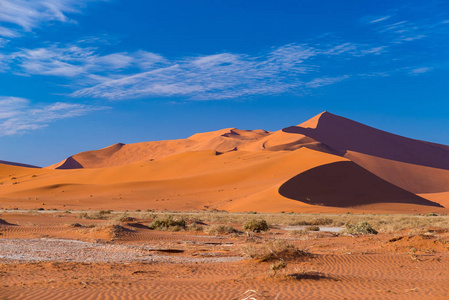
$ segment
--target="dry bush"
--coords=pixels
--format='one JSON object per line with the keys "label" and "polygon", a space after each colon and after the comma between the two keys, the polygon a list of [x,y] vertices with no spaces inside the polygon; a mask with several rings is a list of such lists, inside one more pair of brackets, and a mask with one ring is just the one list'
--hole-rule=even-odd
{"label": "dry bush", "polygon": [[320,231],[320,227],[316,225],[310,225],[312,226],[308,226],[306,229],[306,231]]}
{"label": "dry bush", "polygon": [[167,215],[163,217],[157,217],[149,226],[150,229],[167,230],[174,231],[178,231],[182,230],[186,228],[186,222],[184,218],[175,218],[171,215]]}
{"label": "dry bush", "polygon": [[269,229],[269,227],[266,221],[262,219],[252,219],[244,224],[243,227],[244,230],[248,230],[253,232],[257,232],[268,231]]}
{"label": "dry bush", "polygon": [[107,220],[111,219],[112,215],[111,217],[112,210],[106,210],[108,211],[102,210],[95,213],[81,213],[79,216],[80,219],[88,219],[103,220]]}
{"label": "dry bush", "polygon": [[186,226],[186,230],[191,231],[197,232],[204,231],[204,226],[201,225],[195,222],[192,223]]}
{"label": "dry bush", "polygon": [[239,232],[236,229],[229,225],[211,225],[204,229],[204,231],[208,234],[213,234],[218,235],[235,233]]}
{"label": "dry bush", "polygon": [[329,218],[315,218],[317,219],[305,220],[301,220],[295,223],[294,225],[303,226],[312,225],[310,226],[325,225],[330,225],[334,223],[334,220]]}
{"label": "dry bush", "polygon": [[359,224],[355,225],[350,224],[346,224],[346,228],[345,231],[350,234],[378,234],[378,232],[374,229],[373,229],[369,223],[365,222],[360,222]]}
{"label": "dry bush", "polygon": [[277,261],[278,260],[285,261],[294,260],[310,256],[310,254],[308,251],[299,249],[293,244],[289,242],[282,240],[276,240],[271,242],[260,244],[252,244],[246,245],[241,247],[243,254],[261,262]]}
{"label": "dry bush", "polygon": [[137,220],[136,218],[129,216],[125,214],[124,215],[117,218],[116,219],[117,221],[124,222],[132,222]]}

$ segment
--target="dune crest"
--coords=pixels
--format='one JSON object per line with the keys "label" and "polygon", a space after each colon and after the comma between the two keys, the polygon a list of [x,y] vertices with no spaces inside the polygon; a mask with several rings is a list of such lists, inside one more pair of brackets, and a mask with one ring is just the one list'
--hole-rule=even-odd
{"label": "dune crest", "polygon": [[130,144],[118,143],[102,149],[83,152],[70,156],[61,162],[43,169],[36,169],[9,164],[0,164],[0,205],[7,203],[17,203],[26,208],[35,208],[40,198],[57,206],[76,209],[90,208],[126,210],[131,209],[161,209],[184,210],[219,209],[231,211],[250,211],[273,212],[287,211],[304,212],[378,211],[387,212],[449,212],[447,196],[449,189],[449,147],[394,135],[327,112],[323,112],[305,122],[273,132],[262,130],[246,130],[231,128],[195,134],[186,139],[155,141]]}

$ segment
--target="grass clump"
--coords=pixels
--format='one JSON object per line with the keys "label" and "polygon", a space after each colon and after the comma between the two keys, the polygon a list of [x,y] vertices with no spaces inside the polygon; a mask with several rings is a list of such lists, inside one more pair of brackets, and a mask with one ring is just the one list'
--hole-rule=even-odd
{"label": "grass clump", "polygon": [[171,215],[167,215],[160,218],[159,217],[154,220],[149,226],[150,229],[178,231],[182,230],[186,228],[186,221],[182,218],[175,218]]}
{"label": "grass clump", "polygon": [[330,225],[334,223],[334,220],[329,218],[314,218],[316,219],[308,220],[302,220],[295,222],[294,226],[295,225],[304,226],[311,225],[309,226],[326,225]]}
{"label": "grass clump", "polygon": [[132,222],[137,220],[136,218],[129,216],[125,214],[124,215],[117,218],[116,220],[122,222]]}
{"label": "grass clump", "polygon": [[90,213],[81,213],[79,216],[80,219],[90,219],[101,220],[105,220],[110,219],[110,216],[112,212],[112,210],[101,210],[96,213],[88,214]]}
{"label": "grass clump", "polygon": [[186,230],[195,232],[199,232],[204,231],[204,226],[201,225],[195,222],[192,223],[186,226]]}
{"label": "grass clump", "polygon": [[245,255],[250,257],[261,262],[284,261],[294,260],[300,258],[306,257],[310,255],[308,251],[299,249],[293,244],[289,242],[282,240],[276,240],[271,242],[260,244],[253,244],[247,245],[242,247],[242,251]]}
{"label": "grass clump", "polygon": [[374,229],[372,228],[370,224],[364,221],[365,222],[360,222],[359,224],[355,225],[350,224],[346,224],[346,232],[350,234],[378,234],[378,232]]}
{"label": "grass clump", "polygon": [[262,219],[252,219],[244,224],[243,227],[244,230],[247,230],[258,233],[258,232],[267,231],[269,230],[269,227],[266,221]]}
{"label": "grass clump", "polygon": [[308,231],[320,231],[320,227],[316,225],[312,225],[310,226],[309,226],[305,229]]}
{"label": "grass clump", "polygon": [[238,232],[236,229],[229,225],[209,225],[205,230],[206,233],[208,234],[212,234],[219,235],[236,233]]}

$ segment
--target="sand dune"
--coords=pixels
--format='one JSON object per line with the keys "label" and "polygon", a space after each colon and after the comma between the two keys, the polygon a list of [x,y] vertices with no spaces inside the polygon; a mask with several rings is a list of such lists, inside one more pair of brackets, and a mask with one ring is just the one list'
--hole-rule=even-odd
{"label": "sand dune", "polygon": [[279,189],[279,193],[284,196],[302,202],[327,206],[344,207],[356,206],[375,203],[405,203],[423,205],[427,205],[441,207],[439,204],[429,201],[414,194],[406,191],[378,177],[352,162],[347,162],[343,161],[319,166],[310,170],[303,172],[284,183]]}
{"label": "sand dune", "polygon": [[410,139],[387,133],[329,113],[324,112],[301,124],[273,132],[261,130],[243,130],[232,128],[196,134],[186,139],[124,144],[120,143],[101,149],[76,154],[57,164],[41,169],[4,164],[0,164],[0,206],[11,207],[35,208],[44,205],[77,209],[87,208],[98,209],[164,209],[181,210],[204,209],[222,209],[230,211],[255,211],[274,212],[285,211],[308,212],[317,211],[336,212],[343,209],[402,212],[413,211],[444,211],[449,204],[444,197],[421,196],[449,192],[449,147]]}
{"label": "sand dune", "polygon": [[4,161],[0,160],[0,164],[10,165],[23,167],[32,168],[40,168],[40,167],[32,165],[19,163],[7,161]]}
{"label": "sand dune", "polygon": [[373,173],[387,181],[413,193],[433,193],[449,191],[449,170],[442,169],[423,166],[391,160],[351,151],[348,151],[345,156],[347,158]]}
{"label": "sand dune", "polygon": [[352,151],[387,159],[413,164],[443,169],[449,170],[449,146],[411,139],[396,135],[370,127],[354,121],[326,112],[325,112],[300,125],[284,128],[283,131],[287,133],[305,135],[315,139],[337,150],[344,151]]}

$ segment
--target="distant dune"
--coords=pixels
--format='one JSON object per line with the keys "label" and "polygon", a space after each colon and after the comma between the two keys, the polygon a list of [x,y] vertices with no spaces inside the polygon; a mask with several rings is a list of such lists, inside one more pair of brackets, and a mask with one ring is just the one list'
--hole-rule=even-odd
{"label": "distant dune", "polygon": [[306,212],[436,212],[449,212],[449,146],[411,139],[388,133],[327,112],[324,112],[303,123],[273,132],[262,130],[244,130],[232,128],[197,134],[185,139],[124,144],[120,143],[101,149],[74,154],[63,161],[43,169],[38,169],[25,165],[0,162],[0,206],[29,208],[46,207],[81,209],[135,209],[210,210],[278,212],[283,211]]}
{"label": "distant dune", "polygon": [[7,161],[4,161],[0,160],[0,164],[10,165],[23,167],[32,168],[40,168],[40,167],[32,165],[19,163]]}

